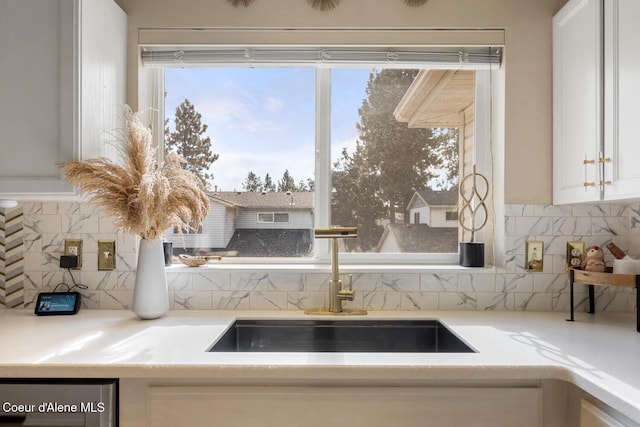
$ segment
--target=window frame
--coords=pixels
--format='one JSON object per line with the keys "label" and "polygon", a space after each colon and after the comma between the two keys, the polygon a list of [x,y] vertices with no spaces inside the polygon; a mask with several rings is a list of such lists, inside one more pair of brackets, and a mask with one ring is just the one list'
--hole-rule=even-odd
{"label": "window frame", "polygon": [[[258,212],[256,213],[257,217],[257,223],[260,224],[281,224],[290,223],[290,213],[288,212],[269,211],[269,212],[263,211],[265,212]],[[276,221],[276,216],[278,216],[279,215],[286,215],[286,221]],[[271,217],[271,221],[263,221],[260,217],[265,215],[270,215]]]}
{"label": "window frame", "polygon": [[448,221],[458,221],[459,217],[459,215],[458,211],[446,211],[445,214],[445,220]]}
{"label": "window frame", "polygon": [[[320,65],[311,65],[316,67],[316,142],[314,227],[321,228],[330,226],[331,186],[331,75],[331,68]],[[493,161],[492,136],[491,123],[493,119],[490,111],[493,107],[491,93],[495,91],[492,76],[499,68],[493,70],[476,68],[475,107],[475,163],[478,171],[487,177],[490,183],[493,183],[492,165]],[[459,264],[459,253],[345,253],[341,252],[340,257],[341,263],[359,265],[385,264],[392,265],[434,265],[453,266]],[[146,96],[151,110],[149,120],[152,124],[154,138],[159,144],[159,156],[162,157],[164,142],[164,68],[145,68],[140,65],[141,81],[140,94]],[[329,239],[316,239],[314,246],[314,251],[312,257],[296,258],[287,258],[285,263],[324,263],[330,259]],[[495,224],[490,221],[488,226],[476,233],[477,241],[485,242],[487,254],[493,253]],[[284,259],[256,258],[237,258],[232,261],[238,263],[282,264]],[[488,216],[494,218],[494,196],[491,192]],[[490,257],[489,264],[494,261]]]}

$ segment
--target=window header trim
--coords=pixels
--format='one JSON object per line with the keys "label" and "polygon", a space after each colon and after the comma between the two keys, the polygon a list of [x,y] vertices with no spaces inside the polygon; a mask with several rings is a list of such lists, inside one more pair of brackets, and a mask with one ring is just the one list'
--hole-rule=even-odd
{"label": "window header trim", "polygon": [[143,65],[151,67],[220,66],[266,67],[273,66],[345,66],[354,67],[361,66],[369,68],[378,65],[389,67],[416,67],[425,68],[447,67],[480,69],[499,68],[502,58],[502,48],[485,46],[459,47],[423,46],[269,46],[262,45],[250,46],[210,45],[208,46],[141,46],[141,60]]}

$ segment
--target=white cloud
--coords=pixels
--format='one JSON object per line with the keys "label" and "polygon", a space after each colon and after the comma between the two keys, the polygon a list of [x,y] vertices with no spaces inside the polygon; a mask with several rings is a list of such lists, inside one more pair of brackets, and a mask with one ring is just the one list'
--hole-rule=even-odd
{"label": "white cloud", "polygon": [[283,108],[284,104],[282,101],[272,97],[267,97],[264,101],[264,105],[268,112],[274,113],[279,111]]}
{"label": "white cloud", "polygon": [[[203,123],[207,123],[211,129],[228,129],[245,130],[252,133],[267,132],[276,132],[282,130],[282,126],[266,118],[259,118],[254,112],[254,106],[251,101],[244,98],[228,98],[224,99],[209,99],[202,102],[197,107],[201,113],[203,118]],[[282,103],[270,97],[269,100],[265,102],[266,108],[275,110],[282,107]]]}

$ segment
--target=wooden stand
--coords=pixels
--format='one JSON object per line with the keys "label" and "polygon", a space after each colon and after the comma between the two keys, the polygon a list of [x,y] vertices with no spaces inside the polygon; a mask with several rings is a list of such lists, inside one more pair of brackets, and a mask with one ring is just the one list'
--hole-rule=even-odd
{"label": "wooden stand", "polygon": [[613,274],[611,268],[607,268],[606,272],[594,272],[577,269],[569,269],[570,279],[570,318],[566,321],[574,321],[574,283],[580,283],[588,285],[589,303],[588,313],[592,314],[595,313],[595,293],[594,286],[618,286],[632,288],[636,288],[636,328],[639,333],[640,331],[640,275],[624,274]]}

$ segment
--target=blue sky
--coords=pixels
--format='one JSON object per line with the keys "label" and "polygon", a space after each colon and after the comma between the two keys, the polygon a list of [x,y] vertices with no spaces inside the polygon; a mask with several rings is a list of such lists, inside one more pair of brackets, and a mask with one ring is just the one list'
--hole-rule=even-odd
{"label": "blue sky", "polygon": [[[202,123],[209,125],[206,134],[211,138],[213,151],[221,157],[213,165],[214,183],[221,191],[240,190],[248,172],[252,171],[262,178],[269,172],[275,183],[280,179],[286,168],[297,181],[313,178],[314,163],[315,113],[315,68],[184,68],[168,68],[165,72],[165,90],[167,94],[164,114],[169,118],[171,128],[177,106],[187,98],[202,116]],[[371,69],[333,69],[332,77],[332,158],[338,157],[343,147],[353,148],[357,137],[356,124],[359,120],[358,109],[366,95],[365,88]]]}

